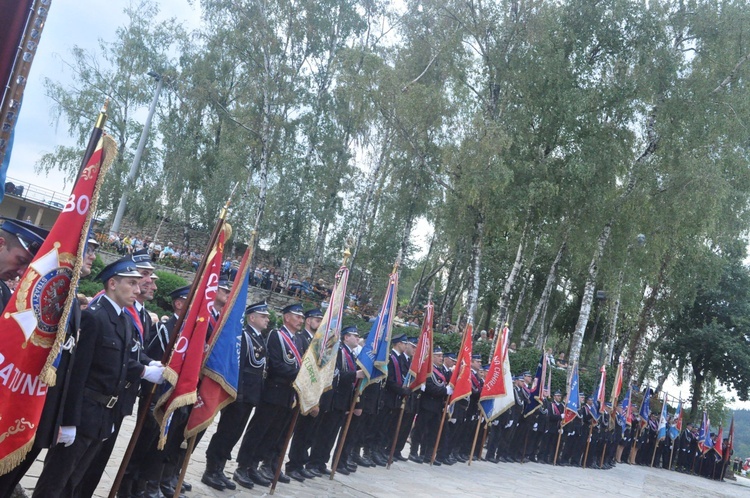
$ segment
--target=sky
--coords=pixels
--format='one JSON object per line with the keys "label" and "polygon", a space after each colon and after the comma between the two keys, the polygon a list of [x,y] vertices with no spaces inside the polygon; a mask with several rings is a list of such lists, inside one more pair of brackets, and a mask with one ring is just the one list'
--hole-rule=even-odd
{"label": "sky", "polygon": [[[53,102],[45,94],[43,82],[46,77],[64,83],[71,83],[71,75],[63,61],[72,59],[70,55],[71,49],[77,46],[96,53],[99,39],[112,42],[117,28],[128,20],[122,10],[132,2],[120,0],[52,0],[36,56],[32,64],[21,110],[15,132],[15,140],[8,172],[9,181],[19,180],[57,191],[67,191],[70,185],[65,185],[65,174],[51,171],[49,175],[35,173],[34,167],[43,154],[54,151],[56,146],[73,144],[74,140],[68,135],[66,122],[55,123],[53,112]],[[197,27],[200,17],[200,8],[187,0],[159,0],[160,11],[163,18],[173,17],[182,22],[188,27]],[[92,127],[96,114],[96,108],[92,113]]]}
{"label": "sky", "polygon": [[[33,168],[43,154],[53,151],[56,146],[73,144],[74,140],[69,136],[64,122],[56,123],[52,111],[53,102],[45,95],[43,80],[47,77],[63,83],[71,83],[71,76],[63,61],[70,60],[70,51],[75,45],[94,52],[98,49],[98,40],[112,41],[117,28],[128,20],[122,10],[132,2],[117,0],[52,0],[48,17],[36,56],[31,69],[15,134],[15,140],[8,175],[10,181],[19,180],[60,192],[66,192],[71,185],[65,185],[65,175],[60,172],[52,172],[48,175],[36,173]],[[198,26],[200,19],[200,10],[195,0],[158,0],[162,18],[173,17],[190,29]],[[432,229],[424,219],[420,219],[415,231],[415,242],[426,252]],[[671,377],[665,384],[665,389],[674,394],[681,392],[686,398],[689,394],[689,384],[678,385]],[[736,402],[731,407],[750,409],[750,402]],[[93,121],[96,110],[92,110]]]}

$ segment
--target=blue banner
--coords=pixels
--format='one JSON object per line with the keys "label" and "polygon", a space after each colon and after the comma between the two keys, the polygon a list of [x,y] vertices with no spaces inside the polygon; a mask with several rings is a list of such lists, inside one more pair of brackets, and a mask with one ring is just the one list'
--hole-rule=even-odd
{"label": "blue banner", "polygon": [[389,278],[389,283],[380,312],[374,322],[364,345],[357,357],[357,362],[366,376],[360,384],[360,390],[364,390],[366,386],[374,382],[379,382],[387,373],[389,347],[391,339],[392,325],[396,302],[398,279],[398,275],[395,271]]}

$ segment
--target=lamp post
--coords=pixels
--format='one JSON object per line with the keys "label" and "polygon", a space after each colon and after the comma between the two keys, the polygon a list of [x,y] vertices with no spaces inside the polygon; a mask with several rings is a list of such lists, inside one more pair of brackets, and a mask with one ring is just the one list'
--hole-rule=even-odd
{"label": "lamp post", "polygon": [[129,192],[133,187],[138,173],[139,165],[147,139],[148,134],[152,120],[163,84],[163,79],[162,75],[153,71],[146,73],[155,79],[157,83],[149,110],[130,169],[126,183],[110,230],[110,234],[116,234],[119,230],[127,203]]}

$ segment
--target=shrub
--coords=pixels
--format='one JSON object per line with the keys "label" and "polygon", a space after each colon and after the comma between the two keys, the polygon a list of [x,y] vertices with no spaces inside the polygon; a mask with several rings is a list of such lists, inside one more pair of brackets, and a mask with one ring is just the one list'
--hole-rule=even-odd
{"label": "shrub", "polygon": [[[154,300],[148,307],[148,309],[158,313],[157,308],[161,311],[168,310],[172,310],[172,301],[168,294],[178,288],[189,284],[183,277],[170,272],[158,270],[154,272],[159,278],[157,281],[157,289]],[[170,312],[159,313],[159,315],[172,313]]]}

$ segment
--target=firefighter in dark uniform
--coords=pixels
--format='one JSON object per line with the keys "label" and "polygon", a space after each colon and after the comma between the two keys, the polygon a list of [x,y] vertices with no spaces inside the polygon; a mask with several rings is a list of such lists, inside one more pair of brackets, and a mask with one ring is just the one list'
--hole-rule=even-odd
{"label": "firefighter in dark uniform", "polygon": [[0,218],[0,276],[0,312],[4,309],[11,297],[11,291],[4,281],[21,277],[46,238],[49,232],[46,230],[24,221]]}
{"label": "firefighter in dark uniform", "polygon": [[[155,281],[159,278],[154,273],[154,268],[146,249],[135,252],[132,256],[132,260],[141,276],[139,283],[140,291],[133,306],[126,307],[124,311],[132,322],[134,343],[133,355],[138,359],[143,355],[145,341],[152,326],[152,321],[145,307],[145,302],[153,300],[157,287]],[[109,438],[101,448],[98,454],[81,482],[80,495],[85,496],[93,496],[104,472],[116,442],[120,427],[118,426],[113,437]],[[140,389],[140,382],[129,383],[125,391],[118,401],[118,407],[121,419],[132,414]],[[132,480],[126,475],[120,488],[122,496],[128,496],[132,485]],[[158,361],[162,356],[154,356]],[[149,389],[152,384],[148,383]]]}
{"label": "firefighter in dark uniform", "polygon": [[[299,371],[302,356],[295,340],[295,335],[300,329],[304,320],[304,313],[300,304],[286,306],[282,311],[284,326],[270,332],[267,339],[267,359],[266,366],[267,376],[260,403],[256,409],[245,434],[237,458],[238,468],[252,480],[259,474],[266,480],[273,480],[282,444],[292,417],[292,410],[296,394],[292,385]],[[282,472],[279,476],[279,482],[287,483],[291,480]],[[265,464],[256,468],[262,459]]]}
{"label": "firefighter in dark uniform", "polygon": [[411,390],[403,384],[409,369],[405,353],[408,341],[406,334],[401,334],[391,338],[392,349],[389,355],[388,366],[388,375],[381,393],[382,407],[379,415],[381,424],[379,428],[379,445],[371,450],[379,453],[379,457],[387,462],[398,422],[399,415],[403,399],[411,394]]}
{"label": "firefighter in dark uniform", "polygon": [[[349,326],[341,330],[341,344],[338,352],[336,369],[332,389],[323,394],[321,398],[321,418],[320,426],[315,435],[308,463],[305,468],[312,472],[317,472],[322,475],[331,473],[325,466],[329,460],[339,432],[344,422],[351,405],[354,394],[354,388],[358,379],[364,378],[364,372],[358,368],[354,351],[358,345],[359,335],[356,326]],[[344,474],[348,473],[350,466],[346,456],[343,452],[339,464],[339,471],[345,468]],[[325,406],[327,402],[323,399],[328,393],[332,394],[329,407]],[[361,408],[359,412],[361,416]]]}
{"label": "firefighter in dark uniform", "polygon": [[[394,455],[394,461],[406,461],[402,454],[404,448],[413,426],[418,409],[420,389],[416,392],[412,392],[405,400],[404,405],[404,414]],[[418,337],[408,338],[406,355],[407,359],[407,371],[411,366],[418,342]]]}
{"label": "firefighter in dark uniform", "polygon": [[[236,485],[225,476],[223,472],[227,460],[231,459],[231,451],[239,440],[248,424],[252,410],[259,403],[266,373],[266,346],[261,331],[267,329],[270,317],[267,304],[263,301],[248,306],[245,311],[246,325],[241,341],[240,362],[240,374],[236,401],[222,409],[216,432],[209,443],[206,453],[206,469],[202,477],[202,482],[215,489],[236,489]],[[253,488],[254,482],[239,468],[233,479],[246,488]],[[265,486],[270,485],[270,481],[260,478],[257,484]]]}
{"label": "firefighter in dark uniform", "polygon": [[[147,498],[160,496],[160,483],[164,465],[165,451],[157,449],[160,431],[159,425],[153,415],[153,408],[159,397],[158,390],[152,398],[150,406],[146,407],[146,399],[153,388],[153,384],[142,380],[139,403],[139,411],[148,408],[149,412],[145,419],[143,428],[140,433],[125,475],[117,495],[126,498],[131,495],[140,496]],[[146,346],[146,354],[152,358],[163,358],[164,354],[168,347],[180,312],[186,304],[186,300],[191,286],[183,286],[172,291],[169,295],[172,301],[173,314],[166,322],[156,324],[156,332]],[[179,411],[172,418],[180,416]]]}
{"label": "firefighter in dark uniform", "polygon": [[[42,412],[32,448],[17,467],[0,477],[0,497],[7,498],[11,496],[14,489],[35,461],[42,449],[50,448],[56,445],[62,414],[63,402],[67,394],[70,371],[81,321],[81,310],[77,300],[74,300],[66,329],[66,334],[56,366],[56,385],[48,388]],[[90,233],[84,253],[80,275],[84,277],[90,274],[99,244]]]}
{"label": "firefighter in dark uniform", "polygon": [[[460,444],[458,451],[454,451],[454,455],[459,462],[464,463],[468,460],[476,429],[477,424],[480,417],[479,400],[484,383],[483,379],[480,378],[480,371],[482,368],[482,358],[480,354],[472,354],[470,378],[471,382],[471,394],[468,400],[468,406],[465,417]],[[478,447],[481,441],[478,441],[475,451],[475,455],[480,454],[482,449]]]}
{"label": "firefighter in dark uniform", "polygon": [[[383,383],[379,381],[368,384],[362,393],[358,402],[355,406],[355,410],[347,437],[345,441],[341,459],[335,472],[346,475],[359,464],[364,467],[385,466],[388,462],[382,458],[377,451],[374,455],[371,451],[372,439],[378,435],[373,429],[377,427],[378,411]],[[347,466],[341,462],[346,462]],[[361,452],[364,447],[364,452]]]}
{"label": "firefighter in dark uniform", "polygon": [[[305,466],[309,461],[309,450],[312,445],[314,436],[320,423],[319,412],[319,405],[306,415],[299,414],[289,450],[289,460],[286,465],[286,475],[300,482],[320,475],[307,470]],[[324,315],[320,309],[315,308],[304,312],[304,325],[301,331],[296,334],[297,343],[300,354],[304,356],[318,329]]]}
{"label": "firefighter in dark uniform", "polygon": [[538,463],[553,463],[559,434],[561,421],[564,413],[565,407],[562,401],[562,392],[558,390],[554,391],[552,400],[547,400],[547,427],[541,445],[540,452],[538,458]]}
{"label": "firefighter in dark uniform", "polygon": [[[588,437],[588,427],[584,427],[583,414],[585,397],[583,393],[579,393],[579,409],[575,417],[563,427],[563,434],[564,446],[558,464],[565,466],[566,465],[580,466],[582,455],[581,448],[586,445],[583,438]],[[585,435],[581,435],[585,432]]]}
{"label": "firefighter in dark uniform", "polygon": [[[433,372],[427,379],[420,400],[420,406],[415,429],[418,439],[417,444],[413,443],[413,447],[409,459],[418,463],[428,463],[431,459],[437,436],[446,399],[452,393],[452,389],[449,385],[451,374],[443,365],[444,360],[442,350],[437,346],[433,351]],[[441,461],[435,460],[434,465],[440,465]],[[414,453],[418,447],[419,453]]]}
{"label": "firefighter in dark uniform", "polygon": [[117,404],[119,396],[123,394],[128,383],[138,382],[141,378],[154,382],[162,382],[163,365],[145,365],[135,359],[131,353],[134,344],[132,324],[123,313],[123,307],[132,306],[139,291],[139,281],[141,277],[131,259],[121,259],[105,267],[97,278],[104,283],[105,293],[97,304],[89,307],[82,314],[81,329],[71,372],[68,395],[65,400],[58,444],[48,452],[44,468],[34,491],[34,496],[44,498],[70,495],[74,492],[105,440],[111,437],[121,420]]}

